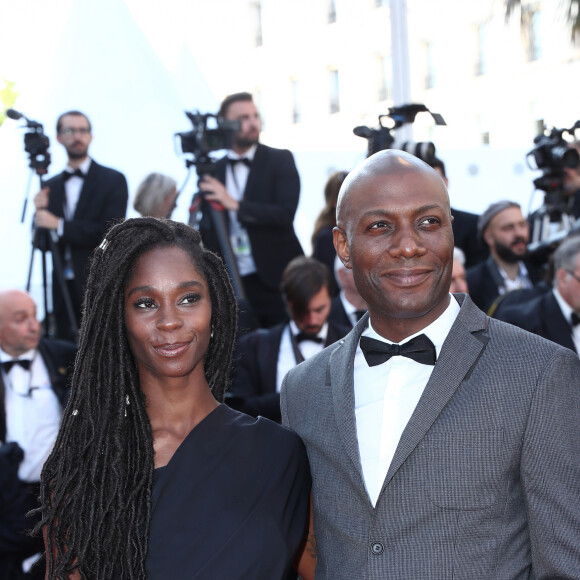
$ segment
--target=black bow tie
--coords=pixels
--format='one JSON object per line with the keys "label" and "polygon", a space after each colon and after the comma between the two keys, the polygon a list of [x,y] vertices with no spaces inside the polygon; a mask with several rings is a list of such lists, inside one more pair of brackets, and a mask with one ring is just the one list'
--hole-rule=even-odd
{"label": "black bow tie", "polygon": [[85,176],[84,174],[81,170],[77,168],[74,172],[64,171],[63,170],[62,176],[65,183],[70,178],[74,176],[79,177],[83,180]]}
{"label": "black bow tie", "polygon": [[30,370],[31,360],[12,359],[14,360],[4,361],[2,365],[6,373],[9,373],[14,365],[18,365],[22,366],[26,370]]}
{"label": "black bow tie", "polygon": [[248,158],[229,158],[228,156],[228,162],[232,167],[233,168],[236,164],[241,163],[245,164],[247,167],[251,167],[252,161]]}
{"label": "black bow tie", "polygon": [[574,327],[580,324],[580,315],[579,315],[575,312],[574,311],[571,315],[571,323],[572,327]]}
{"label": "black bow tie", "polygon": [[384,363],[393,356],[404,356],[426,365],[434,365],[436,361],[436,353],[434,345],[426,335],[422,334],[402,345],[396,344],[390,344],[368,337],[361,337],[360,342],[360,346],[367,362],[369,366],[375,366]]}
{"label": "black bow tie", "polygon": [[318,343],[323,343],[323,338],[315,334],[311,334],[303,332],[299,332],[295,337],[296,342],[299,343],[303,341],[308,340]]}

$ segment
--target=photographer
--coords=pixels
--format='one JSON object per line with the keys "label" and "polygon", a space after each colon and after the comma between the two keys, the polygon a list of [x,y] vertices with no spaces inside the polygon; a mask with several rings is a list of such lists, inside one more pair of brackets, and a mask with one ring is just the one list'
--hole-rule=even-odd
{"label": "photographer", "polygon": [[[304,253],[294,230],[293,223],[299,199],[300,179],[291,151],[272,148],[259,143],[261,123],[258,111],[249,93],[237,93],[227,97],[222,103],[218,115],[220,119],[241,121],[241,129],[234,137],[232,149],[216,165],[216,177],[206,175],[199,184],[206,200],[220,204],[227,212],[228,233],[246,296],[261,326],[269,327],[286,320],[285,308],[279,290],[283,270],[291,259]],[[220,254],[220,245],[210,216],[204,212],[199,228],[205,246]]]}
{"label": "photographer", "polygon": [[56,129],[58,142],[65,148],[69,162],[63,172],[47,181],[45,186],[34,198],[36,210],[35,225],[40,228],[56,230],[59,239],[58,245],[64,270],[64,281],[71,300],[76,319],[73,325],[68,315],[62,288],[62,281],[58,279],[57,272],[53,269],[52,289],[53,305],[57,337],[76,341],[76,328],[80,321],[82,298],[87,275],[87,265],[93,250],[98,245],[111,222],[125,217],[128,198],[127,180],[120,172],[100,165],[89,157],[88,151],[92,138],[92,130],[90,122],[86,115],[78,111],[67,111],[58,118]]}
{"label": "photographer", "polygon": [[[564,194],[569,198],[568,206],[572,214],[576,219],[580,217],[580,165],[573,168],[567,167],[563,168],[564,174]],[[569,144],[569,148],[576,150],[580,154],[580,141],[577,140]]]}

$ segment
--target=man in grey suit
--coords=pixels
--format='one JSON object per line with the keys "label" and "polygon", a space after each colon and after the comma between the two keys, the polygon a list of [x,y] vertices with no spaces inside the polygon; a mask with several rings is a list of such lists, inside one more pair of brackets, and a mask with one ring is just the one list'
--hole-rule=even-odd
{"label": "man in grey suit", "polygon": [[453,254],[452,220],[447,192],[441,179],[423,161],[398,150],[386,150],[371,156],[349,174],[340,192],[334,241],[338,256],[353,272],[358,290],[367,303],[368,312],[345,338],[293,369],[286,376],[281,393],[282,422],[301,435],[308,452],[313,480],[312,497],[317,550],[316,579],[474,579],[580,578],[580,359],[570,350],[484,315],[465,294],[449,295]]}

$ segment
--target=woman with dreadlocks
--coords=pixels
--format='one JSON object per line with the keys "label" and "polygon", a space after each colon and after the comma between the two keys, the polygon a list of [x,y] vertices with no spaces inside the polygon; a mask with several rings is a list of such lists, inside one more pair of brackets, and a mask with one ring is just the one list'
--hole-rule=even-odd
{"label": "woman with dreadlocks", "polygon": [[45,465],[41,485],[41,522],[47,549],[47,579],[237,579],[287,579],[295,553],[302,548],[308,516],[309,471],[304,449],[296,434],[262,418],[255,420],[221,404],[227,387],[236,325],[236,303],[226,270],[218,257],[201,247],[199,234],[188,225],[152,218],[136,218],[112,227],[94,254],[86,294],[71,396],[54,449]]}

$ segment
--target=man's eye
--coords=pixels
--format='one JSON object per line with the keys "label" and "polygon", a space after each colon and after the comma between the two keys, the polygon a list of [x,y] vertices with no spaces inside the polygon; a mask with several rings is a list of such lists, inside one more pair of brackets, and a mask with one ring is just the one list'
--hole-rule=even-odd
{"label": "man's eye", "polygon": [[421,221],[421,225],[428,225],[426,226],[432,225],[436,225],[440,223],[440,221],[438,218],[432,217],[428,217],[430,218],[426,218]]}
{"label": "man's eye", "polygon": [[379,222],[374,222],[370,227],[370,229],[379,229],[389,227],[388,223],[383,221],[377,221]]}

